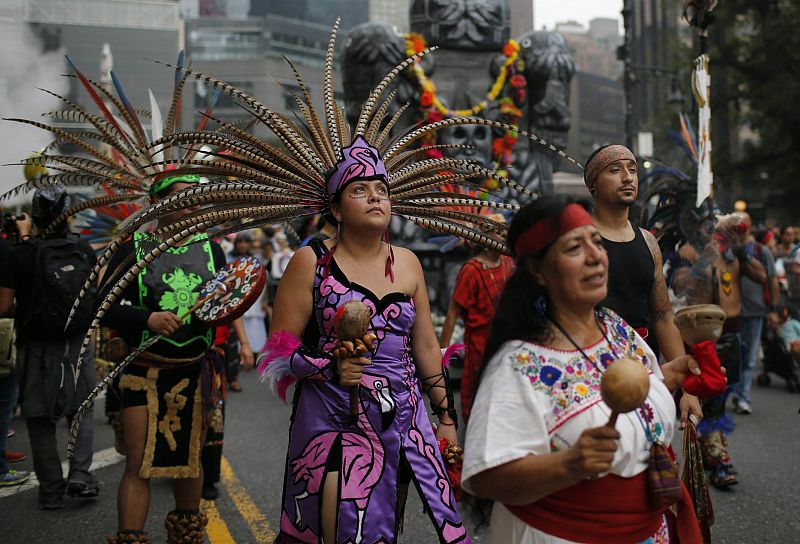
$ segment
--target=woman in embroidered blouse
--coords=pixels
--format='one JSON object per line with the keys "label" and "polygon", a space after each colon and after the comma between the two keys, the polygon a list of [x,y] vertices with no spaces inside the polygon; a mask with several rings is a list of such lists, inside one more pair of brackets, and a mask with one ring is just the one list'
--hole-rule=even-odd
{"label": "woman in embroidered blouse", "polygon": [[[520,210],[509,228],[508,245],[514,250],[517,266],[501,297],[486,349],[485,363],[466,436],[462,486],[472,494],[495,501],[491,521],[493,542],[531,544],[576,542],[657,543],[670,542],[663,508],[649,507],[645,475],[653,443],[669,444],[674,433],[675,407],[671,394],[690,372],[699,373],[697,362],[686,356],[659,367],[651,350],[627,323],[611,311],[595,307],[606,297],[607,259],[600,236],[587,212],[588,206],[558,195],[538,200]],[[605,366],[624,355],[641,361],[650,373],[650,393],[639,410],[619,416],[615,428],[606,425],[611,411],[600,398],[599,385]],[[681,508],[680,535],[699,536],[691,509]]]}

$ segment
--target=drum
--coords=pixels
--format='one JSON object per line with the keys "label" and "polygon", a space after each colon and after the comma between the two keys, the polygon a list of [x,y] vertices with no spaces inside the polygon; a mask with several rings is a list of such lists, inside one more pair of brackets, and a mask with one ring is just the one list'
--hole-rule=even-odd
{"label": "drum", "polygon": [[204,300],[203,304],[194,312],[197,318],[213,327],[229,323],[240,317],[259,299],[266,282],[266,271],[260,260],[254,257],[241,257],[227,264],[217,272],[216,276],[207,282],[202,288],[199,295],[199,300]]}

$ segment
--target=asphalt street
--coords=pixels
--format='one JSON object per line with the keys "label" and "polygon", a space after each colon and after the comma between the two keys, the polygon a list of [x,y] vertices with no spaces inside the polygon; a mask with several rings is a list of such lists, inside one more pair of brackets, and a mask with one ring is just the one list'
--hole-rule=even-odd
{"label": "asphalt street", "polygon": [[[714,542],[736,544],[798,542],[800,533],[800,503],[796,495],[800,481],[800,414],[800,394],[787,393],[780,378],[774,378],[770,389],[754,388],[754,415],[736,416],[738,427],[729,444],[742,482],[724,492],[713,491],[716,524],[713,530]],[[242,376],[243,393],[229,393],[222,481],[218,501],[205,505],[212,520],[209,539],[212,544],[272,542],[278,522],[289,413],[289,408],[258,382],[254,372]],[[0,489],[0,542],[11,544],[80,543],[99,543],[116,530],[115,496],[122,469],[121,458],[113,453],[113,435],[103,416],[101,404],[95,414],[97,462],[108,465],[96,471],[103,487],[98,500],[80,501],[68,499],[63,510],[42,512],[37,509],[37,490],[32,486],[12,491]],[[412,488],[406,512],[405,530],[400,543],[436,543],[436,538]],[[155,542],[164,542],[163,517],[172,507],[170,488],[165,480],[153,480],[152,499],[147,528]],[[26,429],[23,419],[15,418],[12,425],[17,433],[6,445],[11,450],[28,450]],[[32,470],[30,458],[15,465],[17,469]],[[63,423],[59,430],[62,449],[66,442],[66,428]],[[474,542],[489,542],[488,536],[483,532],[474,537]]]}

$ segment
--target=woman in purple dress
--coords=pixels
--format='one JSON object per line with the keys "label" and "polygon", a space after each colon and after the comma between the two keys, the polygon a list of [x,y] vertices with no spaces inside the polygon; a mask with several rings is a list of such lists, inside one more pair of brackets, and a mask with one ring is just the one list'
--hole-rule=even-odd
{"label": "woman in purple dress", "polygon": [[[338,237],[300,249],[293,257],[281,281],[274,306],[272,334],[261,366],[265,376],[283,395],[289,382],[297,380],[284,482],[283,503],[277,543],[391,543],[398,539],[408,484],[413,481],[442,543],[469,543],[438,446],[439,438],[456,441],[455,412],[430,314],[429,301],[420,262],[411,251],[393,247],[384,240],[391,214],[386,169],[376,149],[358,137],[328,178],[326,187],[331,198],[331,214],[338,227]],[[363,302],[371,311],[370,332],[376,335],[375,350],[366,357],[335,360],[330,354],[339,340],[332,321],[338,308],[351,299]],[[420,393],[426,391],[439,422],[435,434]],[[358,414],[350,416],[349,387],[359,385]]]}

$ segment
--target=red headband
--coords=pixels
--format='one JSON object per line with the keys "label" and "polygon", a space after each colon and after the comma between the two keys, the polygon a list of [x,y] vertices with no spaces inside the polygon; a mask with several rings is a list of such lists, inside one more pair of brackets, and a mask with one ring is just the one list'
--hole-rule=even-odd
{"label": "red headband", "polygon": [[519,236],[514,247],[517,259],[521,260],[526,257],[537,255],[540,251],[551,244],[561,236],[579,227],[594,224],[591,215],[580,204],[572,203],[566,206],[560,215],[554,215],[540,220]]}

